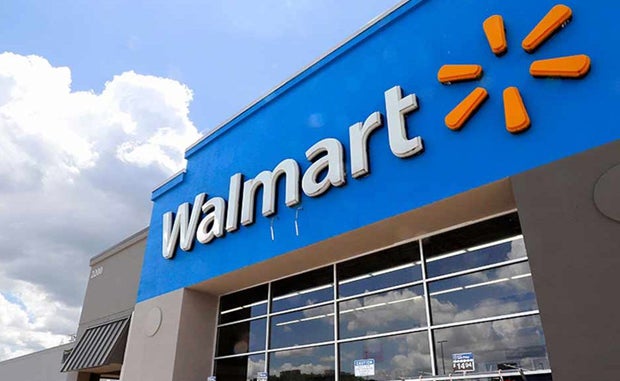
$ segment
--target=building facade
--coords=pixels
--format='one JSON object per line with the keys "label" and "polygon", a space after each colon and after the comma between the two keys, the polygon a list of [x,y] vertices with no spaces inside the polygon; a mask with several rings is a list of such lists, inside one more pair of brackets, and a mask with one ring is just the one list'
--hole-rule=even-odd
{"label": "building facade", "polygon": [[125,380],[285,380],[508,379],[551,380],[612,379],[617,376],[618,334],[612,328],[619,317],[614,298],[618,266],[620,141],[613,105],[618,98],[616,3],[591,2],[427,0],[403,2],[187,149],[187,169],[153,191],[153,210],[137,301],[121,376]]}
{"label": "building facade", "polygon": [[[62,369],[80,379],[119,378],[124,381],[365,380],[614,380],[619,373],[620,309],[615,302],[620,259],[620,133],[614,108],[620,92],[617,60],[619,3],[570,1],[414,0],[403,2],[195,143],[186,152],[187,168],[153,191],[153,210],[149,229],[138,234],[136,250],[144,254],[139,280],[134,266],[117,268],[118,282],[89,290],[85,303],[94,306],[83,313],[78,341]],[[116,303],[112,295],[135,295]]]}
{"label": "building facade", "polygon": [[68,381],[93,381],[119,379],[130,325],[138,288],[148,230],[143,229],[94,257],[90,261],[90,274],[76,336],[77,338],[70,351],[57,366],[56,371]]}

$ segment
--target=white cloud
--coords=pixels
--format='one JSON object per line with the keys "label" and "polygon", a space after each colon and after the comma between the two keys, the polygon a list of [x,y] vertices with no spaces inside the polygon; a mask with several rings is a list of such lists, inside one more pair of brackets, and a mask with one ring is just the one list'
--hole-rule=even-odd
{"label": "white cloud", "polygon": [[[80,309],[76,307],[69,307],[60,301],[52,299],[49,294],[42,287],[21,281],[10,281],[11,292],[6,294],[0,293],[0,345],[0,358],[14,357],[38,350],[68,342],[69,336],[75,329],[75,318]],[[2,288],[6,289],[6,282],[2,282]]]}
{"label": "white cloud", "polygon": [[[189,118],[189,107],[193,92],[186,86],[173,80],[127,72],[113,77],[99,94],[92,92],[75,92],[71,90],[71,70],[66,67],[54,67],[43,57],[1,53],[0,58],[0,227],[0,293],[17,297],[12,303],[4,297],[0,315],[0,360],[50,345],[59,345],[59,338],[74,331],[89,269],[87,259],[147,225],[150,212],[150,193],[153,187],[184,165],[183,150],[200,136]],[[12,332],[8,327],[19,327],[21,337]],[[11,336],[21,344],[10,345]]]}

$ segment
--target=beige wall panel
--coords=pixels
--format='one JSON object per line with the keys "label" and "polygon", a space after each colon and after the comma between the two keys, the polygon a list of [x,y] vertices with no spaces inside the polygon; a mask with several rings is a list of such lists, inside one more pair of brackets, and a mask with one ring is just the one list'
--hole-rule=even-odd
{"label": "beige wall panel", "polygon": [[512,179],[538,301],[554,379],[559,381],[602,380],[620,380],[620,330],[618,326],[620,311],[618,300],[620,261],[620,221],[613,218],[615,209],[620,203],[620,177],[614,169],[620,167],[620,140],[518,175]]}
{"label": "beige wall panel", "polygon": [[142,232],[129,238],[109,251],[101,254],[91,260],[91,277],[88,283],[80,320],[80,334],[87,327],[118,317],[126,315],[133,309],[136,300],[146,242],[146,232]]}
{"label": "beige wall panel", "polygon": [[[131,323],[121,376],[122,381],[173,381],[174,366],[183,298],[184,290],[182,289],[136,304]],[[156,322],[156,309],[161,310],[161,323],[157,330],[152,336],[147,335],[153,332]]]}
{"label": "beige wall panel", "polygon": [[0,363],[0,380],[5,381],[65,381],[69,379],[67,373],[60,373],[61,363],[63,351],[72,347],[74,343],[70,343],[16,358],[4,361]]}
{"label": "beige wall panel", "polygon": [[204,381],[211,373],[211,369],[217,309],[217,297],[191,290],[179,290],[137,304],[133,316],[120,380],[129,381]]}
{"label": "beige wall panel", "polygon": [[175,365],[174,380],[183,381],[205,381],[212,372],[213,347],[215,338],[218,297],[192,290],[187,290],[184,294]]}

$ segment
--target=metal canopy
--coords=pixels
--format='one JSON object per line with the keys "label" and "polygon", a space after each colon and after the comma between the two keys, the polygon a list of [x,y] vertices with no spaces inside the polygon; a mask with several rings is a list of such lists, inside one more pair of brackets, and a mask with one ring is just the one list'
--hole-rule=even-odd
{"label": "metal canopy", "polygon": [[87,329],[74,348],[62,367],[61,372],[67,372],[100,367],[110,364],[114,358],[115,350],[119,343],[124,343],[127,335],[130,317],[125,318],[107,323]]}

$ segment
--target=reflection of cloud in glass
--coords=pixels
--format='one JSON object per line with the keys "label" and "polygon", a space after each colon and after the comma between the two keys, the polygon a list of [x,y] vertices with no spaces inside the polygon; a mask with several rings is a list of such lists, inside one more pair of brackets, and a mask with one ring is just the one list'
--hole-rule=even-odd
{"label": "reflection of cloud in glass", "polygon": [[328,373],[333,374],[334,370],[334,346],[330,345],[317,347],[296,349],[272,353],[269,354],[270,364],[269,374],[273,376],[281,376],[281,373],[287,372],[293,378],[295,373],[308,374],[323,374]]}
{"label": "reflection of cloud in glass", "polygon": [[[444,359],[447,364],[451,364],[451,354],[466,352],[471,352],[475,355],[477,371],[481,372],[497,370],[497,363],[508,362],[516,362],[521,366],[527,369],[543,369],[549,367],[542,329],[538,316],[516,318],[436,330],[435,341],[444,341]],[[440,359],[440,353],[436,353],[437,358]]]}
{"label": "reflection of cloud in glass", "polygon": [[469,309],[459,310],[459,307],[451,302],[441,302],[432,297],[431,301],[434,319],[438,322],[467,321],[483,317],[489,317],[501,315],[508,310],[519,310],[519,303],[515,302],[501,303],[500,299],[485,299],[478,302],[474,308]]}
{"label": "reflection of cloud in glass", "polygon": [[[520,239],[512,242],[511,245],[511,249],[508,255],[508,259],[512,259],[521,258],[526,256],[525,251],[525,247],[524,240]],[[509,266],[498,269],[497,275],[501,278],[511,278],[518,275],[523,274],[518,267]],[[519,288],[526,287],[528,285],[521,282],[512,282],[513,287]],[[529,264],[528,267],[529,270]]]}
{"label": "reflection of cloud in glass", "polygon": [[[312,318],[320,319],[326,317],[333,316],[333,305],[329,304],[324,306],[308,309],[303,311],[304,317],[308,320]],[[318,321],[320,321],[324,323],[328,323],[329,325],[333,325],[333,319],[323,319]]]}
{"label": "reflection of cloud in glass", "polygon": [[285,295],[277,296],[272,299],[272,311],[281,311],[297,307],[308,306],[331,299],[333,295],[333,284],[330,283],[293,292]]}
{"label": "reflection of cloud in glass", "polygon": [[275,352],[275,357],[278,358],[284,358],[292,356],[296,357],[303,356],[312,356],[316,347],[310,347],[308,348],[296,349],[293,351],[283,351]]}
{"label": "reflection of cloud in glass", "polygon": [[[348,331],[352,331],[364,329],[370,330],[393,325],[394,322],[404,320],[420,322],[425,320],[425,311],[423,295],[418,294],[410,289],[396,290],[385,293],[374,295],[348,301],[341,304],[341,319],[348,320],[346,327]],[[368,330],[365,334],[371,334]]]}
{"label": "reflection of cloud in glass", "polygon": [[247,373],[248,379],[255,378],[259,372],[264,372],[265,370],[265,362],[264,358],[260,359],[261,360],[255,361],[251,358],[253,357],[249,357],[248,360],[248,368]]}
{"label": "reflection of cloud in glass", "polygon": [[319,364],[314,364],[310,363],[295,365],[291,363],[284,363],[278,368],[273,370],[272,374],[279,376],[283,372],[297,370],[301,372],[301,374],[324,374],[333,371],[333,365],[328,366]]}
{"label": "reflection of cloud in glass", "polygon": [[390,374],[392,379],[405,376],[416,376],[416,371],[419,373],[421,369],[427,369],[429,362],[429,354],[427,353],[411,352],[406,354],[400,354],[393,357],[391,361],[392,366],[397,369]]}
{"label": "reflection of cloud in glass", "polygon": [[282,348],[329,341],[333,340],[334,335],[333,322],[334,318],[333,313],[333,304],[329,304],[324,306],[272,316],[271,323],[271,348]]}
{"label": "reflection of cloud in glass", "polygon": [[522,238],[511,242],[511,249],[507,256],[508,259],[514,259],[524,257],[526,256],[524,240]]}
{"label": "reflection of cloud in glass", "polygon": [[350,374],[354,373],[353,361],[357,359],[371,358],[375,360],[375,380],[389,380],[418,377],[421,372],[431,372],[431,360],[427,332],[421,332],[376,338],[344,343],[340,345],[340,354],[342,371]]}
{"label": "reflection of cloud in glass", "polygon": [[537,308],[529,266],[526,262],[511,265],[461,276],[430,283],[429,288],[431,299],[431,310],[434,323],[438,324],[476,319],[532,310]]}
{"label": "reflection of cloud in glass", "polygon": [[[402,347],[399,348],[399,353],[405,353],[411,349],[417,352],[425,354],[430,354],[430,350],[429,350],[427,341],[419,338],[423,336],[426,340],[426,332],[418,333],[417,334],[407,335],[406,338],[407,347],[404,348]],[[397,337],[392,337],[393,339]]]}
{"label": "reflection of cloud in glass", "polygon": [[[486,251],[499,252],[506,252],[503,254],[496,259],[502,262],[521,258],[525,259],[527,255],[526,252],[523,238],[519,238],[508,243],[504,243],[495,247],[491,247],[482,249]],[[472,280],[476,280],[480,282],[484,282],[489,280],[487,272],[477,272],[468,275]],[[505,267],[501,269],[506,272],[501,273],[502,277],[509,277],[515,274],[516,268]],[[481,255],[481,251],[474,251],[470,252],[466,251],[467,255],[473,256],[477,255]],[[494,261],[491,263],[500,263],[495,261]]]}
{"label": "reflection of cloud in glass", "polygon": [[[525,249],[524,240],[521,238],[510,242],[510,248],[506,255],[504,260],[508,261],[509,260],[517,259],[526,257],[526,253]],[[497,270],[497,278],[509,278],[515,275],[522,274],[519,267],[506,266],[508,267],[502,267]],[[472,276],[477,276],[481,282],[487,281],[489,280],[487,272],[480,272],[472,274]]]}

